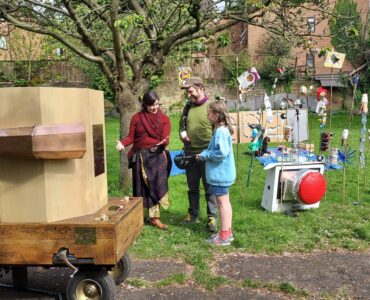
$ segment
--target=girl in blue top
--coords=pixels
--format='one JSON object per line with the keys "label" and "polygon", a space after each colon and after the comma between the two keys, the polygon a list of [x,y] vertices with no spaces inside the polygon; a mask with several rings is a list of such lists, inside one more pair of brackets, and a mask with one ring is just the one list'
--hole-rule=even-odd
{"label": "girl in blue top", "polygon": [[226,104],[222,101],[214,101],[209,104],[208,109],[208,118],[214,128],[213,135],[207,149],[197,155],[197,159],[206,161],[206,179],[210,186],[210,193],[215,195],[220,213],[221,225],[221,229],[219,233],[211,237],[208,242],[215,245],[230,245],[233,239],[232,226],[232,209],[229,197],[229,188],[235,181],[236,174],[231,135],[234,133]]}

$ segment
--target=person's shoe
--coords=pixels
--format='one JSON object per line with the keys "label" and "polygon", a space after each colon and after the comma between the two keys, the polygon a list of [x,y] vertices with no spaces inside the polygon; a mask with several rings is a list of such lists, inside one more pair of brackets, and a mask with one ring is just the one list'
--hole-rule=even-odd
{"label": "person's shoe", "polygon": [[230,242],[234,241],[234,237],[232,232],[229,237]]}
{"label": "person's shoe", "polygon": [[189,214],[185,217],[184,222],[192,224],[197,223],[199,223],[199,219],[200,218],[196,217],[193,216]]}
{"label": "person's shoe", "polygon": [[161,222],[159,218],[150,218],[150,222],[149,220],[150,225],[151,225],[163,230],[167,230],[168,229],[168,225],[165,224]]}
{"label": "person's shoe", "polygon": [[209,232],[217,232],[217,222],[215,217],[208,217],[207,228]]}
{"label": "person's shoe", "polygon": [[229,246],[231,244],[230,237],[225,240],[222,239],[219,234],[216,234],[206,241],[210,244],[220,246]]}
{"label": "person's shoe", "polygon": [[[232,232],[229,237],[230,242],[233,242],[234,240],[234,236]],[[211,239],[216,237],[218,234],[217,232],[215,235],[214,233],[211,237]]]}
{"label": "person's shoe", "polygon": [[234,241],[234,237],[233,232],[230,228],[229,231],[229,236],[230,242]]}

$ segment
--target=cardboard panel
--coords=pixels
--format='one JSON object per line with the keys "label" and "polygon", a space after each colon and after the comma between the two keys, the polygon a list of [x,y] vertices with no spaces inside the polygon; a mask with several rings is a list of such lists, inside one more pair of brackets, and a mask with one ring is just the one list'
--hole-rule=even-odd
{"label": "cardboard panel", "polygon": [[238,128],[239,118],[238,113],[229,113],[230,117],[231,117],[233,122],[236,125],[232,127],[234,128],[234,134],[232,136],[232,140],[233,144],[238,143],[239,143],[239,137]]}
{"label": "cardboard panel", "polygon": [[260,115],[256,112],[250,111],[241,111],[243,112],[239,112],[239,142],[242,143],[249,143],[251,140],[251,133],[252,131],[248,124],[258,124],[260,119]]}
{"label": "cardboard panel", "polygon": [[[281,143],[283,142],[283,131],[285,120],[281,119],[281,115],[282,113],[286,113],[285,111],[277,110],[273,110],[272,112],[273,118],[271,123],[267,122],[264,123],[265,131],[265,135],[269,136],[270,138],[270,142],[274,142]],[[265,110],[263,113],[263,119],[267,121],[267,115]]]}
{"label": "cardboard panel", "polygon": [[[102,92],[86,89],[64,88],[5,88],[0,90],[0,104],[2,108],[0,115],[0,128],[11,128],[41,125],[50,125],[68,123],[81,123],[86,130],[86,152],[82,159],[75,159],[47,160],[0,156],[0,222],[52,222],[94,213],[106,204],[108,200],[107,191],[107,178],[106,171],[95,177],[94,166],[94,156],[92,126],[98,124],[102,125],[104,135],[104,104]],[[106,163],[104,159],[105,169],[106,170]],[[104,158],[106,153],[104,148]]]}
{"label": "cardboard panel", "polygon": [[296,111],[292,109],[291,109],[289,110],[288,111],[288,124],[293,127],[293,131],[292,138],[297,142],[305,141],[309,139],[308,132],[308,113],[307,109],[299,109],[299,114],[298,116]]}
{"label": "cardboard panel", "polygon": [[[293,136],[297,142],[301,141],[308,140],[308,118],[307,109],[299,109],[299,122],[297,121],[296,110],[273,110],[273,117],[272,122],[267,122],[267,116],[266,111],[263,111],[261,116],[258,112],[253,111],[239,112],[239,143],[247,143],[251,141],[251,130],[248,124],[258,124],[260,119],[262,125],[265,129],[265,135],[270,136],[270,142],[283,143],[284,141],[283,134],[285,125],[293,126]],[[285,120],[280,117],[282,113],[286,114],[287,118]]]}

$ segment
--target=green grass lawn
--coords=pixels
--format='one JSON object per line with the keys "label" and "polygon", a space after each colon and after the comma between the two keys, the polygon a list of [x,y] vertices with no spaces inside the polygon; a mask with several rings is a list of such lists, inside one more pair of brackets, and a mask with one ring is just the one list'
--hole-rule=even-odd
{"label": "green grass lawn", "polygon": [[[344,249],[361,251],[369,248],[370,236],[370,180],[369,167],[365,170],[358,169],[358,155],[361,120],[359,116],[355,116],[350,131],[349,142],[357,155],[353,165],[347,165],[345,175],[345,194],[343,194],[343,170],[324,172],[327,183],[327,193],[319,208],[298,213],[298,217],[290,217],[282,213],[273,213],[265,211],[260,207],[266,174],[262,166],[255,161],[250,186],[245,187],[250,164],[250,156],[244,154],[247,150],[247,144],[234,145],[237,168],[237,179],[230,192],[230,196],[233,208],[233,224],[235,240],[231,246],[220,249],[208,245],[204,242],[210,235],[206,230],[206,209],[204,195],[201,199],[201,224],[185,225],[182,221],[187,212],[188,204],[186,179],[184,175],[169,177],[171,207],[166,211],[162,210],[162,220],[170,226],[168,231],[160,231],[153,227],[145,226],[141,235],[130,249],[130,253],[139,258],[171,258],[181,259],[195,266],[194,281],[208,288],[222,283],[224,279],[211,276],[209,263],[212,259],[213,254],[219,251],[229,252],[236,251],[252,253],[260,253],[277,254],[285,252],[310,252],[314,250],[325,250]],[[107,141],[108,173],[110,190],[115,190],[119,168],[119,158],[114,146],[118,132],[118,121],[109,117],[106,121]],[[340,146],[342,130],[349,127],[348,113],[333,114],[332,123],[333,140],[332,147]],[[315,149],[318,150],[320,132],[317,117],[310,115],[309,126],[310,141],[315,144]],[[172,126],[171,141],[168,149],[181,149],[182,145],[178,137],[178,116],[171,117]],[[326,130],[329,131],[329,118]],[[367,150],[370,142],[367,141]],[[360,191],[358,196],[358,186]]]}

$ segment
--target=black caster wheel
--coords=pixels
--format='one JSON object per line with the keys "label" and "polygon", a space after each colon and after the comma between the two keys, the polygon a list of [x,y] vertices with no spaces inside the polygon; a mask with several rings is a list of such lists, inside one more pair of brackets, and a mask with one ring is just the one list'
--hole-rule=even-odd
{"label": "black caster wheel", "polygon": [[129,256],[127,252],[118,262],[111,271],[108,272],[112,277],[116,285],[118,285],[125,281],[129,274],[131,270],[131,261]]}

